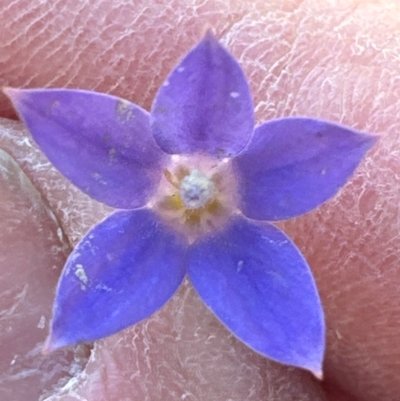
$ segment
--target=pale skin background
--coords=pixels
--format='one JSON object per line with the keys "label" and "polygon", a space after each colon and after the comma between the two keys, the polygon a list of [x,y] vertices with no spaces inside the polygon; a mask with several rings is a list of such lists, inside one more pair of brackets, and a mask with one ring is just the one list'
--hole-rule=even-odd
{"label": "pale skin background", "polygon": [[[0,85],[19,87],[77,87],[115,94],[149,109],[157,88],[177,61],[200,39],[206,27],[212,26],[223,44],[238,58],[251,84],[258,123],[278,116],[305,115],[324,118],[383,136],[378,145],[369,154],[352,180],[339,195],[316,211],[281,225],[305,254],[313,269],[325,308],[328,330],[324,382],[317,382],[307,372],[270,362],[236,341],[202,305],[187,282],[169,304],[149,320],[95,344],[86,366],[87,347],[40,356],[40,347],[47,333],[56,280],[66,256],[85,231],[111,211],[83,195],[56,172],[32,143],[20,122],[0,120],[0,147],[17,159],[15,164],[8,155],[0,152],[0,400],[35,401],[43,392],[45,401],[290,401],[322,400],[339,401],[395,401],[400,399],[400,213],[400,150],[399,131],[400,99],[400,6],[397,1],[349,0],[187,0],[71,0],[0,0]],[[0,95],[0,117],[15,118],[5,97]],[[54,387],[66,386],[57,396]]]}

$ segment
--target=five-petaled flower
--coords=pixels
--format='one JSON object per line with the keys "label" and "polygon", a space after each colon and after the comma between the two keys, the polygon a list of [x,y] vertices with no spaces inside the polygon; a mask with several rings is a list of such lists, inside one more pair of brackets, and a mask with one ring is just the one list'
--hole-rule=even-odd
{"label": "five-petaled flower", "polygon": [[240,66],[215,38],[210,31],[171,73],[158,92],[150,114],[136,105],[113,96],[86,91],[61,89],[45,90],[5,90],[38,144],[54,165],[73,183],[93,198],[119,209],[89,231],[68,258],[58,286],[51,332],[46,346],[49,350],[82,342],[88,342],[113,334],[151,315],[169,300],[180,285],[186,273],[201,299],[234,335],[254,350],[276,361],[305,368],[321,377],[325,340],[324,315],[313,278],[305,259],[287,236],[267,221],[283,220],[308,212],[333,196],[346,181],[376,138],[332,123],[308,118],[285,118],[269,121],[254,129],[253,105],[248,85]]}

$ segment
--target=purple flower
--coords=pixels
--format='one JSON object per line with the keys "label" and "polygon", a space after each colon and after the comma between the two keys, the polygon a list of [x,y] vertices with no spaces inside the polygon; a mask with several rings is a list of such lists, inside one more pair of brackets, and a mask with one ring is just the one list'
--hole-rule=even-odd
{"label": "purple flower", "polygon": [[376,138],[332,123],[308,118],[284,118],[270,121],[254,128],[253,105],[248,85],[240,66],[209,32],[172,72],[159,90],[150,114],[136,105],[113,96],[80,90],[26,90],[6,89],[7,93],[38,144],[55,166],[80,189],[99,201],[120,209],[90,230],[70,255],[59,282],[51,332],[47,345],[49,350],[82,342],[89,342],[115,333],[151,315],[169,300],[187,274],[200,297],[229,330],[252,349],[276,361],[305,368],[321,378],[325,339],[324,314],[310,269],[300,252],[287,236],[267,221],[287,219],[310,211],[334,195],[353,172]]}

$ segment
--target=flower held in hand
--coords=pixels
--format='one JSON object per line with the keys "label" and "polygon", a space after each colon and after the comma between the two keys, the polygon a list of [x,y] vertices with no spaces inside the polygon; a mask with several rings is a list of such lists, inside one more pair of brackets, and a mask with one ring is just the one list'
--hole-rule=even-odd
{"label": "flower held in hand", "polygon": [[325,340],[324,315],[312,275],[303,256],[287,236],[267,221],[287,219],[308,212],[333,196],[353,172],[366,152],[375,143],[375,138],[332,123],[306,118],[285,118],[269,121],[254,129],[253,105],[247,82],[239,65],[209,32],[173,71],[158,92],[150,113],[127,101],[108,95],[78,90],[26,90],[6,89],[7,93],[38,144],[55,166],[80,189],[99,201],[120,209],[90,230],[71,254],[61,276],[55,302],[52,329],[47,345],[49,349],[91,341],[113,334],[151,315],[169,300],[187,274],[202,300],[234,335],[254,350],[276,361],[305,368],[321,377]]}

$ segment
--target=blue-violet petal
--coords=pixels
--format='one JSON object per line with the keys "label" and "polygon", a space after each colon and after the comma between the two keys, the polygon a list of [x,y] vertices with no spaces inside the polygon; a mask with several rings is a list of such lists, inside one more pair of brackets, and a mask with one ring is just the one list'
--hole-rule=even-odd
{"label": "blue-violet petal", "polygon": [[169,154],[191,154],[197,152],[201,152],[220,158],[231,156],[240,152],[248,142],[253,131],[254,121],[252,100],[249,88],[243,72],[237,62],[209,31],[203,39],[183,60],[173,71],[160,89],[155,99],[152,110],[152,125],[153,133],[160,147]]}
{"label": "blue-violet petal", "polygon": [[234,165],[238,175],[241,198],[241,210],[246,216],[256,219],[273,221],[291,218],[312,210],[333,196],[345,183],[356,168],[365,154],[376,143],[377,137],[355,131],[349,128],[328,122],[305,118],[284,118],[267,122],[257,128],[251,142],[244,152],[234,159]]}
{"label": "blue-violet petal", "polygon": [[142,206],[147,202],[160,178],[161,165],[165,155],[157,145],[151,133],[149,113],[134,104],[113,96],[88,91],[60,89],[40,90],[28,90],[6,89],[6,92],[36,141],[53,164],[73,183],[93,198],[114,207],[125,209],[130,209]]}
{"label": "blue-violet petal", "polygon": [[201,239],[193,244],[188,251],[189,261],[188,268],[189,276],[196,290],[205,303],[232,333],[254,350],[276,361],[308,369],[320,378],[322,371],[322,362],[325,344],[325,331],[323,311],[314,280],[307,264],[300,252],[287,236],[270,224],[251,221],[241,216],[233,217],[226,228],[222,231]]}
{"label": "blue-violet petal", "polygon": [[186,240],[161,222],[154,213],[146,209],[139,209],[134,211],[118,211],[96,226],[82,239],[68,259],[59,283],[55,303],[51,335],[47,345],[48,350],[83,342],[89,342],[115,333],[151,315],[169,300],[181,283],[186,271],[183,260],[186,247]]}

